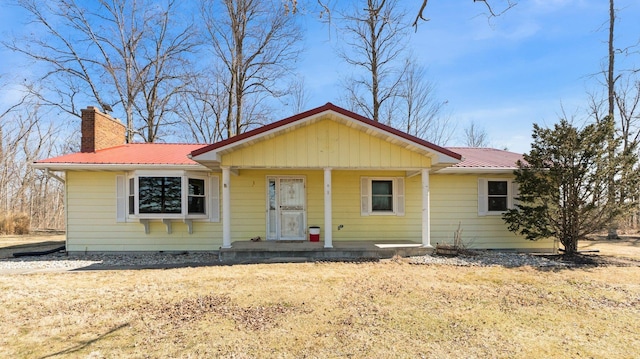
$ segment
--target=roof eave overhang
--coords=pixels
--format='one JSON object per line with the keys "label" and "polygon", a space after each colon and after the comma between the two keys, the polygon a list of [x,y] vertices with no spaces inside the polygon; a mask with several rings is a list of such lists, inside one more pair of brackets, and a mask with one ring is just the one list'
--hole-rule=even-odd
{"label": "roof eave overhang", "polygon": [[47,169],[53,171],[121,171],[144,170],[176,170],[199,171],[210,171],[210,169],[200,164],[187,165],[177,164],[100,164],[78,163],[40,163],[36,162],[31,164],[32,167],[38,169]]}

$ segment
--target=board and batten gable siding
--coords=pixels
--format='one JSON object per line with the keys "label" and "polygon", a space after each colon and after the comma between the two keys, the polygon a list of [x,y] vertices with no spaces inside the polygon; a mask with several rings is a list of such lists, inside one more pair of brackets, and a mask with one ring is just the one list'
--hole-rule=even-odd
{"label": "board and batten gable siding", "polygon": [[116,223],[116,176],[125,174],[117,172],[85,172],[67,171],[66,175],[67,197],[67,250],[71,252],[102,251],[184,251],[218,250],[222,243],[222,228],[221,223],[193,220],[193,233],[189,235],[187,225],[178,220],[173,222],[171,235],[167,233],[166,226],[158,220],[150,222],[150,234],[145,234],[144,226],[137,221],[122,223]]}
{"label": "board and batten gable siding", "polygon": [[549,250],[553,248],[553,240],[549,239],[536,241],[530,241],[509,231],[501,215],[478,215],[478,178],[495,178],[513,179],[513,176],[505,175],[470,175],[432,174],[430,178],[431,198],[431,241],[433,245],[437,243],[453,244],[454,234],[460,224],[462,231],[462,241],[468,248],[477,249],[515,249],[538,250]]}
{"label": "board and batten gable siding", "polygon": [[414,169],[427,168],[431,166],[431,162],[428,157],[401,147],[367,133],[329,119],[324,119],[308,125],[297,128],[270,138],[264,139],[222,155],[221,166],[229,166],[263,168],[267,167],[278,168],[321,168],[325,167],[340,168],[401,168]]}

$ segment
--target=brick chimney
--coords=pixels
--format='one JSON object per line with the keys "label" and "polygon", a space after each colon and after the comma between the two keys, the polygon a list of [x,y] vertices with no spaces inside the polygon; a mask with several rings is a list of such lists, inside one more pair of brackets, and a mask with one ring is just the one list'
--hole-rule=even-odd
{"label": "brick chimney", "polygon": [[99,111],[94,106],[89,106],[81,111],[81,152],[94,152],[102,149],[121,145],[125,144],[125,126],[116,119]]}

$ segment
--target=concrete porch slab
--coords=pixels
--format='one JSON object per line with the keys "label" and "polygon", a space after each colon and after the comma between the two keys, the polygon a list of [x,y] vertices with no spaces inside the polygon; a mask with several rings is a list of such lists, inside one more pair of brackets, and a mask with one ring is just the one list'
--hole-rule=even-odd
{"label": "concrete porch slab", "polygon": [[232,243],[232,248],[220,248],[220,259],[223,263],[227,261],[256,262],[273,262],[276,258],[278,262],[297,261],[305,260],[310,261],[335,260],[375,260],[391,258],[397,255],[403,257],[423,255],[432,253],[434,249],[422,247],[420,243],[408,241],[391,241],[387,240],[373,241],[333,241],[333,248],[324,248],[324,241],[317,242],[301,241],[297,242],[289,241],[268,241],[262,240],[257,242],[249,241],[237,241]]}

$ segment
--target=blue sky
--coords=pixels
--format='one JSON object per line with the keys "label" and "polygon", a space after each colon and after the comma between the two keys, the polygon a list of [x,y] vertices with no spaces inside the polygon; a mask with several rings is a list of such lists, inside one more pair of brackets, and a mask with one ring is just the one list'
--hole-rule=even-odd
{"label": "blue sky", "polygon": [[[447,110],[457,127],[458,136],[447,145],[461,145],[463,129],[472,121],[484,128],[492,146],[525,153],[530,148],[532,123],[551,125],[557,121],[563,108],[570,115],[585,119],[589,92],[604,92],[598,76],[591,76],[601,71],[607,52],[607,34],[608,0],[520,0],[517,6],[498,18],[486,19],[484,5],[468,0],[430,0],[425,14],[431,21],[420,23],[417,32],[411,34],[409,48],[427,70],[429,79],[435,83],[439,99],[448,101]],[[312,19],[318,14],[311,14],[303,20],[306,30],[306,48],[297,71],[304,78],[310,98],[307,108],[319,106],[330,101],[340,105],[340,78],[351,69],[335,56],[335,50],[338,37],[324,25]],[[616,0],[616,8],[620,9],[616,39],[618,47],[626,47],[637,43],[640,38],[640,0]],[[30,30],[20,12],[0,1],[0,36],[4,37]],[[0,48],[0,73],[4,77],[28,77],[28,68],[18,66],[20,61],[12,54]],[[630,57],[618,56],[618,69],[640,67],[640,54]],[[420,0],[404,1],[411,16],[419,9]],[[0,103],[9,103],[14,96],[6,87],[0,94]]]}
{"label": "blue sky", "polygon": [[[556,122],[564,108],[568,115],[584,118],[586,113],[587,91],[602,91],[599,76],[590,76],[601,71],[607,52],[607,38],[608,0],[524,0],[501,16],[490,20],[484,15],[484,5],[467,1],[430,0],[425,14],[431,21],[420,23],[417,33],[412,34],[410,47],[437,86],[437,96],[447,101],[452,120],[457,124],[459,135],[471,120],[486,130],[492,146],[518,152],[529,151],[533,123],[550,125]],[[336,75],[350,70],[333,55],[334,42],[328,40],[327,29],[314,25],[307,34],[307,53],[302,64],[311,71],[303,72],[312,97],[310,107],[336,100],[334,95],[338,81]],[[616,8],[620,9],[616,40],[620,47],[637,43],[640,38],[640,0],[617,1]],[[640,63],[640,53],[634,58],[618,57],[621,69]],[[408,8],[411,13],[417,12],[419,2],[414,0],[415,6]],[[450,141],[449,145],[461,144],[462,136]]]}

